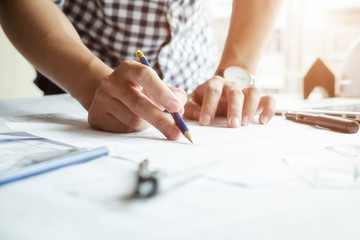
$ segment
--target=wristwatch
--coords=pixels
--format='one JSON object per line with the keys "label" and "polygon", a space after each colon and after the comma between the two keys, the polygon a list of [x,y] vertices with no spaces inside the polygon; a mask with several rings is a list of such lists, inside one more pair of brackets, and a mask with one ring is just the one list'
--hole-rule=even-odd
{"label": "wristwatch", "polygon": [[253,86],[255,82],[255,77],[245,69],[239,66],[232,66],[222,69],[219,70],[216,75],[218,75],[224,77],[227,81],[231,81],[240,83],[242,86],[247,87]]}

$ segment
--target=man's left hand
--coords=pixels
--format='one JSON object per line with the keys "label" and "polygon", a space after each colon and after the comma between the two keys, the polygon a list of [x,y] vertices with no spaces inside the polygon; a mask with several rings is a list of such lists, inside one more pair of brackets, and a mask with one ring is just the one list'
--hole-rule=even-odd
{"label": "man's left hand", "polygon": [[196,88],[195,91],[188,96],[188,100],[185,106],[185,111],[184,115],[186,118],[199,121],[201,125],[211,125],[215,116],[227,116],[227,125],[234,128],[248,125],[255,115],[259,113],[259,123],[264,124],[268,123],[275,113],[275,99],[270,96],[261,96],[260,91],[256,88],[252,86],[251,87],[243,88],[239,83],[227,81],[223,78],[219,76],[215,76]]}

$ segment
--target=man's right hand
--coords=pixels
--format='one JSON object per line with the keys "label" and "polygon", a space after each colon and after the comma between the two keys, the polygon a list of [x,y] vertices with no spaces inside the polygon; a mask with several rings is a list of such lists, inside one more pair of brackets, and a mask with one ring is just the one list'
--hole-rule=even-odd
{"label": "man's right hand", "polygon": [[114,71],[93,54],[83,43],[76,30],[69,20],[53,1],[43,0],[24,1],[20,0],[0,0],[0,24],[15,47],[43,74],[69,93],[81,103],[84,108],[88,110],[88,120],[91,126],[101,130],[117,132],[130,132],[143,130],[151,124],[161,131],[169,139],[175,140],[180,137],[181,133],[174,121],[168,114],[161,111],[165,109],[170,112],[183,112],[183,107],[186,101],[186,94],[178,89],[169,89],[151,68],[134,61],[125,61]]}
{"label": "man's right hand", "polygon": [[101,130],[115,132],[129,132],[140,131],[145,129],[152,125],[164,134],[168,139],[173,140],[180,138],[181,132],[171,117],[166,113],[162,111],[166,109],[169,112],[184,112],[184,105],[186,102],[186,93],[179,89],[169,87],[163,83],[154,70],[149,67],[134,61],[123,61],[116,70],[102,80],[98,88],[95,93],[88,111],[88,120],[90,125],[95,128]]}

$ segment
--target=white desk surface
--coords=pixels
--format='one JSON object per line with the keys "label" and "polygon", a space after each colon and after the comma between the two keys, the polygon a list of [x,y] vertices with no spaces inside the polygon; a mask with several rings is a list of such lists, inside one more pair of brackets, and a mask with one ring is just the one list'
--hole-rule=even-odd
{"label": "white desk surface", "polygon": [[[92,130],[87,125],[85,112],[77,102],[66,94],[49,97],[0,101],[0,132],[25,131],[45,137],[51,137],[80,147],[110,145],[116,148],[115,157],[105,157],[86,163],[65,168],[0,187],[0,239],[8,240],[27,239],[88,239],[221,239],[296,240],[313,239],[335,240],[342,239],[351,240],[360,239],[360,187],[349,189],[316,187],[303,180],[283,159],[290,155],[309,156],[329,146],[360,144],[360,134],[344,134],[295,123],[276,116],[266,127],[256,123],[237,129],[230,129],[223,126],[220,121],[216,127],[202,127],[188,120],[195,144],[190,146],[184,139],[177,142],[167,141],[154,129],[132,134],[120,134],[104,133]],[[146,156],[158,167],[172,172],[212,161],[220,161],[219,168],[206,173],[176,188],[146,200],[133,200],[129,198],[135,187],[137,163]]]}

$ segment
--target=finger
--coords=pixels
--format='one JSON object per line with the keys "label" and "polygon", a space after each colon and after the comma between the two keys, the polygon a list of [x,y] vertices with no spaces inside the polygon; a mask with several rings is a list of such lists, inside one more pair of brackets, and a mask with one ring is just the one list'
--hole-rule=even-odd
{"label": "finger", "polygon": [[113,115],[109,113],[106,113],[101,115],[101,122],[97,120],[92,119],[88,119],[90,125],[95,129],[97,129],[103,131],[121,133],[130,133],[138,131],[139,130],[132,129],[134,128],[127,127],[119,121]]}
{"label": "finger", "polygon": [[[176,96],[177,96],[181,103],[181,109],[179,110],[179,114],[182,115],[183,115],[184,111],[184,107],[183,107],[186,102],[187,98],[187,97],[186,93],[182,90],[171,86],[167,86],[169,87],[171,91],[173,91]],[[162,111],[166,110],[165,109],[159,102],[154,99],[152,95],[147,92],[146,89],[142,89],[142,91],[141,92],[151,100],[154,104],[156,106]]]}
{"label": "finger", "polygon": [[168,86],[171,91],[175,94],[180,101],[181,102],[181,106],[184,106],[186,104],[187,100],[187,94],[181,89],[170,86]]}
{"label": "finger", "polygon": [[162,105],[151,96],[146,90],[147,89],[142,89],[142,90],[141,92],[151,100],[155,106],[156,106],[162,111],[166,110],[165,109]]}
{"label": "finger", "polygon": [[215,78],[208,80],[208,82],[204,85],[204,89],[202,106],[201,108],[199,121],[201,125],[211,125],[215,115],[222,93],[224,81],[223,79],[219,77],[215,77]]}
{"label": "finger", "polygon": [[245,97],[243,106],[242,117],[242,122],[241,120],[242,125],[248,125],[254,116],[258,107],[261,96],[259,91],[257,88],[253,87],[250,87],[243,90],[244,96]]}
{"label": "finger", "polygon": [[116,120],[120,122],[127,128],[133,129],[135,131],[139,131],[147,129],[150,125],[149,123],[129,110],[124,104],[120,102],[116,99],[112,99],[114,100],[110,103],[108,103],[108,111]]}
{"label": "finger", "polygon": [[[173,140],[177,139],[181,136],[181,132],[175,124],[173,119],[169,118],[168,114],[165,113],[155,106],[152,101],[141,92],[140,92],[138,87],[135,86],[138,84],[129,84],[129,81],[121,81],[124,76],[128,78],[129,77],[128,73],[120,74],[116,73],[103,80],[102,84],[104,87],[106,93],[116,99],[123,103],[134,115],[138,116],[146,121],[155,127],[159,130],[169,139]],[[119,67],[116,72],[121,68]]]}
{"label": "finger", "polygon": [[127,108],[136,115],[143,119],[152,125],[165,135],[168,139],[173,140],[180,138],[181,132],[177,126],[172,118],[167,113],[163,112],[152,103],[152,101],[143,94],[130,86],[129,86],[122,90],[123,93],[120,98],[121,100]]}
{"label": "finger", "polygon": [[229,127],[235,127],[233,128],[239,127],[241,126],[242,112],[244,99],[244,95],[240,86],[240,85],[234,82],[229,82],[225,84],[224,89],[227,101],[227,123]]}
{"label": "finger", "polygon": [[187,99],[187,94],[181,89],[170,86],[168,86],[170,89],[177,97],[180,101],[181,105],[181,109],[177,112],[181,115],[183,115],[185,111],[184,108],[185,103],[186,105]]}
{"label": "finger", "polygon": [[114,132],[129,132],[145,130],[150,125],[144,120],[134,114],[118,100],[103,94],[101,89],[100,89],[93,100],[90,108],[88,114],[88,120],[91,126],[97,129]]}
{"label": "finger", "polygon": [[118,68],[119,72],[125,73],[128,81],[134,84],[138,84],[146,89],[147,93],[151,95],[153,99],[165,107],[166,110],[170,112],[177,112],[181,109],[181,105],[180,101],[172,91],[168,87],[159,77],[153,69],[147,66],[134,61],[123,61]]}
{"label": "finger", "polygon": [[199,119],[201,108],[201,106],[200,105],[196,103],[191,99],[186,103],[185,108],[184,117],[189,119],[198,121]]}
{"label": "finger", "polygon": [[260,99],[259,108],[259,109],[261,112],[259,119],[260,124],[267,124],[271,119],[274,116],[276,107],[276,101],[273,97],[269,96],[264,96]]}

